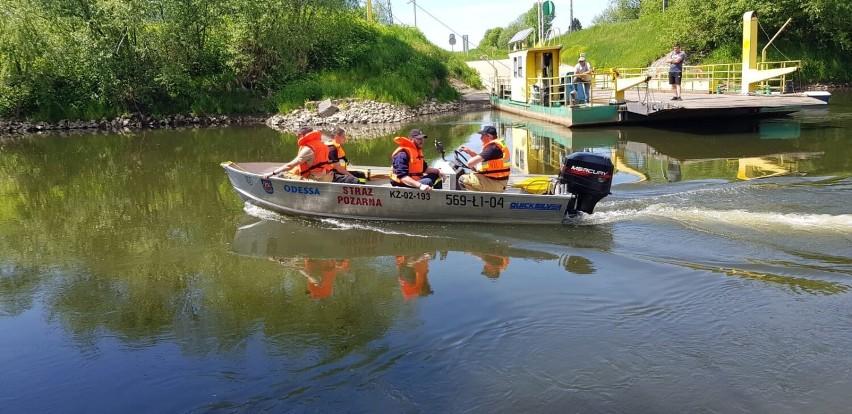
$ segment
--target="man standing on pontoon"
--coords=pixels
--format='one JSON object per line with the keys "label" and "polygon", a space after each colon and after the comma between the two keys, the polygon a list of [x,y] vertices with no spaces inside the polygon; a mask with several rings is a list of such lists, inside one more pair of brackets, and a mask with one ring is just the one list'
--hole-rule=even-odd
{"label": "man standing on pontoon", "polygon": [[670,64],[669,73],[669,82],[672,87],[672,92],[676,95],[670,99],[672,100],[681,101],[681,84],[683,69],[683,64],[687,55],[681,51],[680,44],[676,43],[674,46],[673,50],[666,62]]}

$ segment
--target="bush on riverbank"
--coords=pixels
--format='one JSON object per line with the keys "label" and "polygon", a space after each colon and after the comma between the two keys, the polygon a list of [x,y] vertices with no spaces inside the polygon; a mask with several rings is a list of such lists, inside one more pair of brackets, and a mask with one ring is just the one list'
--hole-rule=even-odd
{"label": "bush on riverbank", "polygon": [[452,100],[458,96],[446,79],[451,75],[471,83],[478,84],[478,76],[457,57],[429,43],[415,28],[384,27],[366,22],[357,3],[347,0],[327,0],[308,2],[293,0],[220,0],[200,6],[178,0],[151,2],[104,0],[97,2],[32,2],[28,0],[7,0],[8,10],[0,27],[0,118],[22,118],[45,121],[112,118],[128,113],[209,115],[268,112],[301,106],[306,100],[351,96],[414,105],[431,99]]}

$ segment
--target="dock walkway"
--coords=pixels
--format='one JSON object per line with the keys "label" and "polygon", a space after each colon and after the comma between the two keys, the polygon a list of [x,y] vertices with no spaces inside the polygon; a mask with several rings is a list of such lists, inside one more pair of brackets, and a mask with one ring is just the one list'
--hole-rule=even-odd
{"label": "dock walkway", "polygon": [[827,104],[819,99],[798,94],[770,95],[709,94],[683,93],[681,100],[675,101],[671,99],[674,95],[670,92],[650,91],[641,90],[625,93],[626,104],[622,106],[621,122],[639,122],[637,123],[686,119],[700,119],[730,117],[776,116],[796,112],[805,107],[819,107]]}

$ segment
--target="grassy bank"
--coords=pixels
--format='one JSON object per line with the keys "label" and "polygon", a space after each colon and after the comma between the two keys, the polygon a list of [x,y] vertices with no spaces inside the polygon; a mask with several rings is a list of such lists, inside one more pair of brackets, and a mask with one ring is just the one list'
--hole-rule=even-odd
{"label": "grassy bank", "polygon": [[299,0],[221,0],[200,8],[179,0],[128,3],[117,0],[69,3],[62,7],[26,0],[6,0],[8,10],[0,27],[0,118],[45,121],[112,118],[129,113],[157,115],[181,114],[214,115],[285,111],[302,105],[305,101],[346,97],[357,97],[415,106],[429,99],[448,101],[458,98],[447,79],[452,76],[478,87],[477,75],[456,55],[430,44],[420,32],[411,28],[368,23],[355,2],[332,0],[310,3]]}
{"label": "grassy bank", "polygon": [[[674,42],[680,42],[688,56],[687,65],[732,63],[741,62],[742,28],[742,14],[748,10],[757,10],[760,20],[759,49],[763,48],[781,27],[788,17],[794,19],[767,50],[767,61],[802,60],[802,70],[796,75],[802,83],[823,83],[844,84],[852,82],[852,53],[848,52],[852,44],[849,33],[837,33],[850,25],[849,19],[837,21],[831,26],[827,8],[807,8],[815,1],[790,2],[789,8],[777,8],[774,2],[755,1],[750,4],[731,4],[708,1],[670,0],[668,11],[662,13],[657,2],[643,2],[637,18],[625,21],[604,23],[557,37],[548,43],[563,45],[562,63],[574,65],[580,53],[585,53],[596,68],[619,67],[645,67],[669,52]],[[484,48],[473,50],[464,57],[469,60],[477,60],[486,55],[500,60],[508,55],[506,49],[494,50]],[[852,6],[837,4],[832,7],[847,8],[852,12]],[[812,10],[823,10],[822,14],[814,15]]]}

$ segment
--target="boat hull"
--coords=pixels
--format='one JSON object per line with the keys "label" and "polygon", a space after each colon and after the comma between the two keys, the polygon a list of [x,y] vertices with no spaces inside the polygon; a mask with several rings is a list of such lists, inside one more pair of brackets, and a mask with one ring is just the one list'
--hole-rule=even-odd
{"label": "boat hull", "polygon": [[554,224],[563,222],[574,199],[574,195],[541,195],[522,193],[499,193],[441,190],[422,192],[416,189],[369,184],[361,185],[294,180],[275,177],[263,180],[260,175],[268,164],[256,163],[237,164],[229,162],[222,164],[236,193],[245,201],[273,211],[286,214],[368,220],[402,221],[463,222]]}

